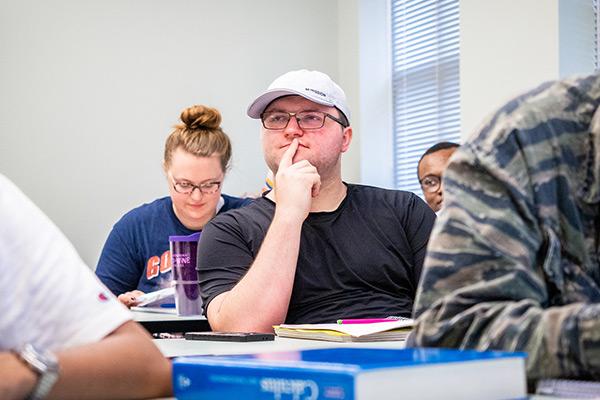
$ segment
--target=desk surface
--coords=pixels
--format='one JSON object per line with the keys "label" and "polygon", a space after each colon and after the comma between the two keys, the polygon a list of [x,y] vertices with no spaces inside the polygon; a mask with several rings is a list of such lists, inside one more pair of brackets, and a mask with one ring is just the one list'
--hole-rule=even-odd
{"label": "desk surface", "polygon": [[193,355],[220,355],[239,354],[280,351],[303,350],[321,348],[343,347],[382,348],[389,348],[400,349],[405,347],[405,341],[346,343],[274,337],[275,341],[249,342],[225,342],[205,341],[178,339],[158,339],[153,341],[165,356],[169,357]]}
{"label": "desk surface", "polygon": [[207,320],[204,316],[200,315],[188,316],[180,316],[176,314],[174,309],[166,308],[164,312],[157,312],[152,309],[147,310],[149,311],[143,311],[139,309],[132,309],[131,311],[134,317],[134,320],[138,322],[155,321],[168,321],[191,320]]}
{"label": "desk surface", "polygon": [[[212,354],[217,355],[242,354],[262,352],[302,350],[321,348],[344,347],[379,348],[396,349],[401,349],[405,347],[405,341],[346,343],[297,339],[275,337],[275,341],[253,342],[221,342],[199,341],[180,339],[158,339],[153,341],[165,356],[170,358],[178,356],[199,355],[205,355]],[[528,400],[573,400],[563,398],[535,395],[531,395]]]}
{"label": "desk surface", "polygon": [[161,313],[149,311],[132,310],[133,318],[136,322],[140,323],[149,333],[173,332],[204,331],[209,331],[211,330],[207,320],[204,316],[199,315],[195,316],[179,316],[175,314],[173,310],[166,309],[166,311]]}
{"label": "desk surface", "polygon": [[[199,341],[180,339],[158,339],[153,341],[165,356],[170,358],[178,356],[199,355],[205,355],[212,354],[217,355],[240,354],[263,352],[282,351],[303,350],[321,348],[344,347],[379,348],[396,349],[401,349],[405,347],[405,341],[346,343],[274,337],[275,341],[253,342],[221,342]],[[536,395],[530,395],[529,400],[571,400],[562,398]]]}
{"label": "desk surface", "polygon": [[[303,350],[319,348],[346,347],[393,348],[400,349],[405,347],[405,341],[381,342],[353,343],[345,343],[311,340],[296,339],[275,337],[275,341],[251,342],[223,342],[203,341],[179,339],[155,339],[154,342],[165,356],[170,358],[178,356],[201,355],[210,355],[245,354],[250,353],[280,351]],[[159,400],[169,400],[167,399],[156,399]]]}

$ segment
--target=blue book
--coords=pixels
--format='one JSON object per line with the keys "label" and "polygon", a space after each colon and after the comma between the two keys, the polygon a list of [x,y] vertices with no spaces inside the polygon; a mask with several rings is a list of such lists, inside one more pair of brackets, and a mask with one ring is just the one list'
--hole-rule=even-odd
{"label": "blue book", "polygon": [[175,396],[179,399],[254,399],[299,400],[336,399],[334,400],[395,398],[402,399],[459,399],[463,400],[526,399],[525,353],[462,351],[458,350],[419,348],[398,350],[355,348],[331,348],[298,351],[262,353],[245,355],[180,357],[175,359],[173,365],[173,380]]}

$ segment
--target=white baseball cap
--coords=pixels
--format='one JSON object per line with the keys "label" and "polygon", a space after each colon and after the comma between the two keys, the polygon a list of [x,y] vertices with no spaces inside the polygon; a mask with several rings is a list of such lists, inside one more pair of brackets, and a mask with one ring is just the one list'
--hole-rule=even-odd
{"label": "white baseball cap", "polygon": [[350,111],[347,105],[345,93],[327,74],[317,71],[312,71],[303,69],[285,73],[273,81],[266,90],[251,103],[247,110],[247,115],[252,118],[256,119],[260,118],[266,107],[272,102],[278,98],[290,95],[298,95],[319,104],[335,107],[342,112],[348,121],[350,120]]}

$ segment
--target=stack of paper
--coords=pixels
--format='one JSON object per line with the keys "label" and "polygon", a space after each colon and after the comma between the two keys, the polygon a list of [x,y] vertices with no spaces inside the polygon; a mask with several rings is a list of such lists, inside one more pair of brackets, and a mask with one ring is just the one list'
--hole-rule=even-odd
{"label": "stack of paper", "polygon": [[146,293],[136,298],[137,302],[137,306],[140,307],[161,303],[162,300],[169,298],[171,298],[172,302],[174,301],[175,287],[169,287],[163,289],[148,293]]}
{"label": "stack of paper", "polygon": [[175,308],[174,299],[175,287],[169,287],[167,288],[145,294],[137,297],[138,304],[130,309],[133,311],[154,312],[159,313],[178,314]]}
{"label": "stack of paper", "polygon": [[281,337],[319,340],[341,342],[366,342],[383,341],[404,340],[410,331],[413,325],[413,319],[401,319],[388,322],[382,322],[359,324],[303,324],[297,325],[285,324],[274,326],[275,333]]}
{"label": "stack of paper", "polygon": [[598,399],[600,396],[600,382],[594,381],[573,380],[561,379],[543,379],[537,382],[536,394],[552,396],[563,398],[584,399]]}

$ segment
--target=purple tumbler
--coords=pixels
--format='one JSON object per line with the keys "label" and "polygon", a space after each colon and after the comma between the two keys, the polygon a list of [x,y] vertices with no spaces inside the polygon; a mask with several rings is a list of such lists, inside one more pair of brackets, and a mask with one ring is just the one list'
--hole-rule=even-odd
{"label": "purple tumbler", "polygon": [[198,241],[200,237],[200,232],[187,236],[169,236],[170,248],[172,262],[173,280],[175,288],[175,302],[178,315],[200,315],[202,312],[202,301],[200,297],[199,285],[199,281],[196,269],[197,249]]}

